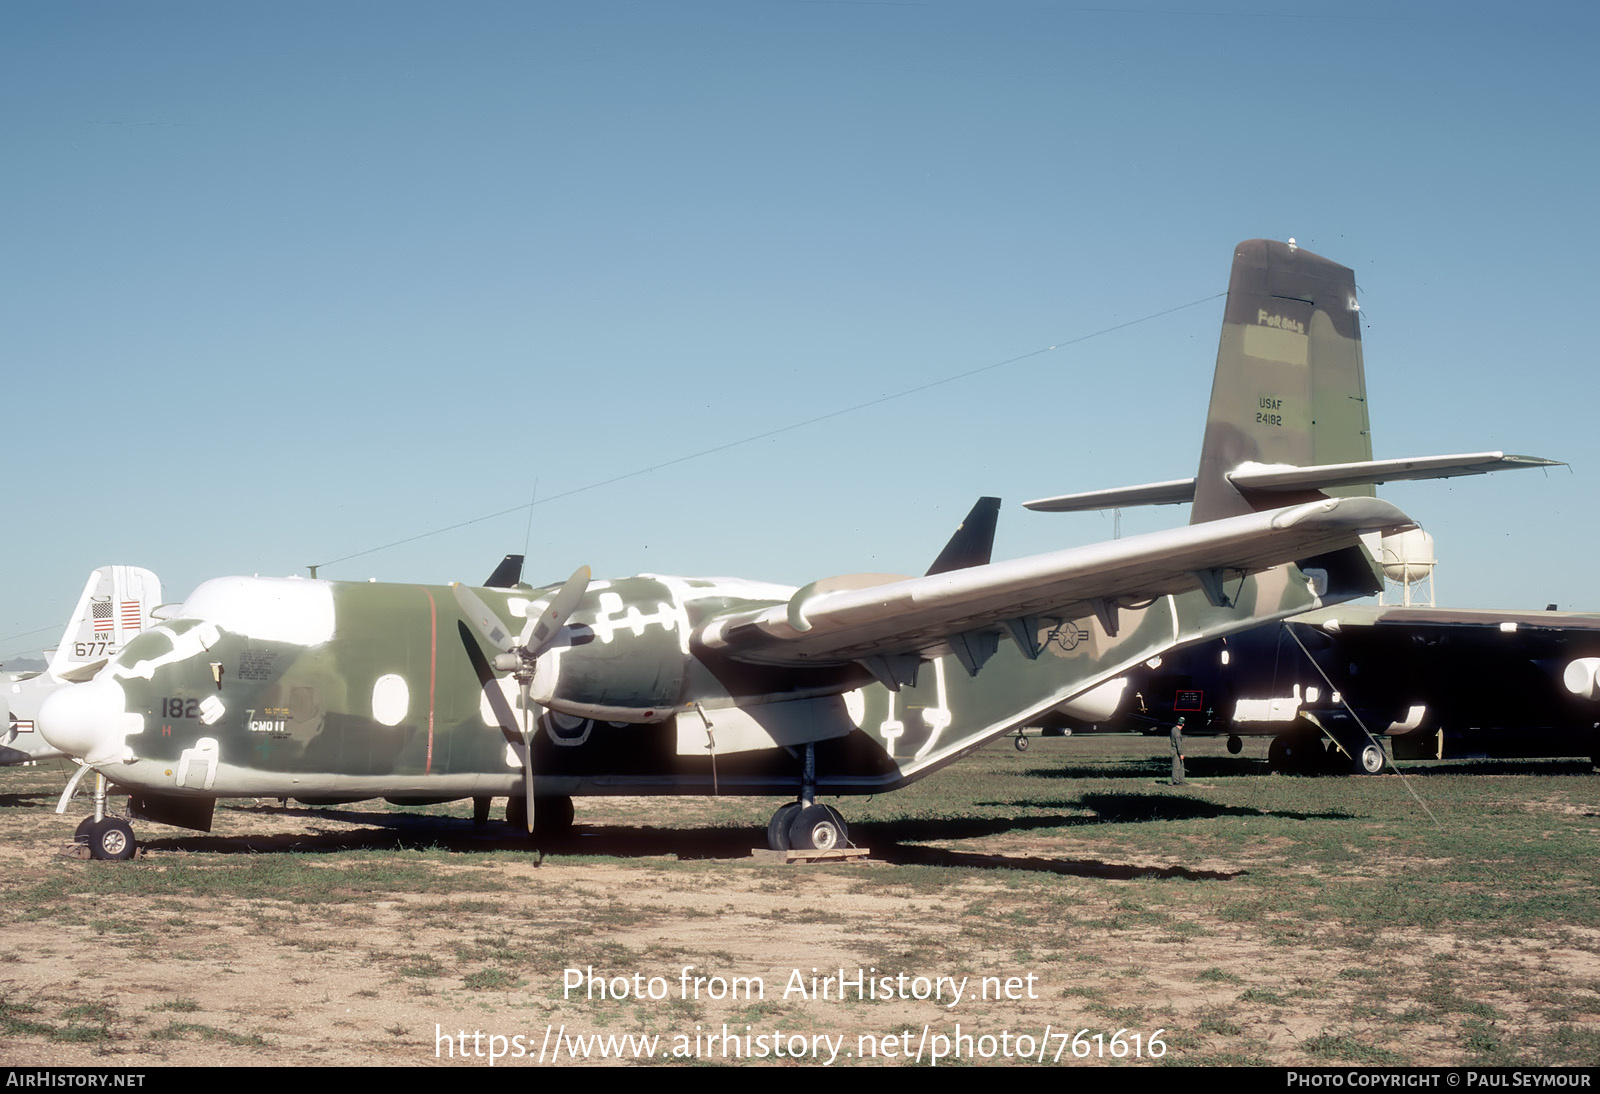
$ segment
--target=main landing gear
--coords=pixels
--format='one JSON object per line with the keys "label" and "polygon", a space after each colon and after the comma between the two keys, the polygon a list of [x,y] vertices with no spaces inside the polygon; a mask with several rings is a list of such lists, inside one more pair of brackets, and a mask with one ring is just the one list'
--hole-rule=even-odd
{"label": "main landing gear", "polygon": [[[536,837],[561,838],[571,834],[575,817],[573,802],[570,796],[547,796],[541,795],[535,798],[535,816],[533,833]],[[516,829],[525,830],[527,821],[526,798],[519,796],[507,797],[505,812],[506,822]]]}
{"label": "main landing gear", "polygon": [[807,850],[827,851],[848,845],[848,828],[841,814],[833,807],[815,802],[815,766],[814,745],[806,744],[800,798],[779,807],[769,822],[767,833],[768,848],[776,851]]}
{"label": "main landing gear", "polygon": [[1377,740],[1353,733],[1340,733],[1337,744],[1327,741],[1319,731],[1307,728],[1276,736],[1269,746],[1268,761],[1273,770],[1280,773],[1302,775],[1381,774],[1387,762],[1385,750]]}

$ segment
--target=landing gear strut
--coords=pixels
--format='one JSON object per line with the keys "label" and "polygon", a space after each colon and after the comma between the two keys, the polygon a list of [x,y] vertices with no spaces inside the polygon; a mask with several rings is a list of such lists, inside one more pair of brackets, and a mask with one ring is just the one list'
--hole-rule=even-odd
{"label": "landing gear strut", "polygon": [[801,790],[799,800],[779,806],[769,822],[767,834],[768,848],[778,851],[801,850],[830,850],[848,844],[848,829],[843,817],[833,807],[815,803],[815,759],[814,746],[808,743],[805,748]]}

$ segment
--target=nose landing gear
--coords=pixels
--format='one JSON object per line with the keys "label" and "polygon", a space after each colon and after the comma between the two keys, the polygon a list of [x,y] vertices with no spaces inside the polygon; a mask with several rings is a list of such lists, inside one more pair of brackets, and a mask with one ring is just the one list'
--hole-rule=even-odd
{"label": "nose landing gear", "polygon": [[56,808],[57,813],[64,813],[83,778],[92,772],[94,776],[93,814],[80,823],[74,833],[74,843],[87,846],[92,859],[111,861],[124,861],[134,857],[138,849],[138,843],[128,822],[120,818],[108,816],[106,812],[109,784],[103,775],[84,765],[73,777],[64,791]]}
{"label": "nose landing gear", "polygon": [[75,842],[87,845],[91,857],[98,860],[123,861],[130,859],[137,853],[138,844],[131,827],[125,820],[113,817],[106,817],[98,821],[91,817],[84,819],[75,832]]}

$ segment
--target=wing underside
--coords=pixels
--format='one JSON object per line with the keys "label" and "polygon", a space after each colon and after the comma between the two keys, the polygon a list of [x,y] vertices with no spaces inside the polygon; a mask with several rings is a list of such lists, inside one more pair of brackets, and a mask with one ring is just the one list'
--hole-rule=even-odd
{"label": "wing underside", "polygon": [[1230,582],[1271,567],[1353,546],[1360,534],[1411,527],[1410,520],[1396,507],[1371,497],[1326,500],[935,575],[825,592],[809,585],[786,604],[713,619],[696,633],[700,644],[736,660],[766,665],[827,666],[868,659],[912,655],[924,658],[959,649],[965,637],[1011,633],[1031,658],[1037,653],[1027,636],[1040,619],[1097,616],[1114,624],[1116,610],[1166,595],[1202,590],[1213,604],[1227,606]]}

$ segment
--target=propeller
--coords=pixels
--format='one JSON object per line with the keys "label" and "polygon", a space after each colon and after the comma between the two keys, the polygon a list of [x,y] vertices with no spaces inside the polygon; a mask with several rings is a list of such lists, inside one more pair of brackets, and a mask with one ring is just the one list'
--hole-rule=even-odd
{"label": "propeller", "polygon": [[552,597],[542,613],[536,617],[531,614],[521,634],[513,638],[497,614],[467,587],[458,583],[450,587],[463,614],[482,637],[500,652],[491,662],[496,670],[511,673],[519,685],[521,712],[519,730],[523,746],[523,767],[527,830],[531,834],[534,826],[535,810],[532,738],[533,734],[530,693],[538,658],[554,641],[567,620],[580,604],[591,580],[591,569],[586,565],[578,568]]}

